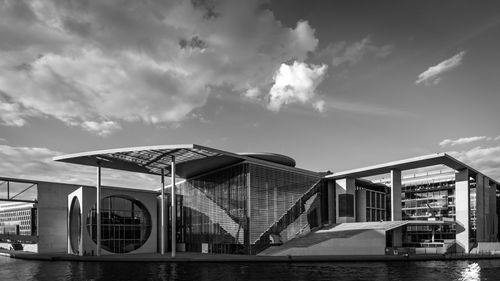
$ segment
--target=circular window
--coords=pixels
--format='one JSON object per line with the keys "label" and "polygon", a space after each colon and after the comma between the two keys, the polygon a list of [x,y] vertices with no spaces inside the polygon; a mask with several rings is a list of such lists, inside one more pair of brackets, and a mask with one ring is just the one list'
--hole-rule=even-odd
{"label": "circular window", "polygon": [[74,197],[71,204],[69,216],[69,229],[70,243],[71,249],[74,254],[79,254],[79,247],[81,240],[81,221],[80,204],[78,198]]}
{"label": "circular window", "polygon": [[[125,253],[133,251],[139,248],[146,242],[150,235],[151,231],[151,217],[145,206],[137,200],[128,197],[120,196],[110,196],[101,199],[101,247],[109,252],[118,253]],[[94,242],[97,243],[97,225],[96,206],[94,205],[87,217],[87,229]]]}

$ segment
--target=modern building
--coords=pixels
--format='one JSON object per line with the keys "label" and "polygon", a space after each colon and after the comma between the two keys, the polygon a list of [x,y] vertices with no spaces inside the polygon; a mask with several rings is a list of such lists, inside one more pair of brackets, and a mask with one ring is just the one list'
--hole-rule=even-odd
{"label": "modern building", "polygon": [[[65,185],[56,183],[38,183],[38,252],[48,251],[48,245],[55,249],[78,255],[94,255],[140,253],[154,253],[175,255],[176,251],[262,255],[378,255],[413,253],[475,252],[485,248],[500,250],[498,216],[499,183],[447,154],[435,154],[336,173],[320,173],[298,168],[292,158],[274,153],[234,153],[192,144],[127,148],[80,153],[55,157],[56,161],[96,167],[96,186]],[[158,175],[158,190],[130,189],[100,186],[101,168],[106,168]],[[165,179],[166,175],[171,178],[168,184]],[[51,235],[60,239],[50,240]]]}
{"label": "modern building", "polygon": [[36,215],[37,211],[36,204],[30,203],[11,203],[0,206],[0,234],[22,235],[26,235],[31,236],[37,234],[36,223]]}

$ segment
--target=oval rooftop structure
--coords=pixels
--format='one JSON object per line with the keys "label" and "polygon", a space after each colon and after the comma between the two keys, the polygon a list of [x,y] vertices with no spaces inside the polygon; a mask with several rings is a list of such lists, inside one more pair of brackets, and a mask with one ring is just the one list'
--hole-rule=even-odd
{"label": "oval rooftop structure", "polygon": [[259,152],[246,152],[244,153],[238,153],[238,155],[240,155],[255,158],[257,159],[271,162],[284,165],[291,167],[295,167],[296,165],[296,161],[292,158],[291,157],[280,154],[275,153]]}

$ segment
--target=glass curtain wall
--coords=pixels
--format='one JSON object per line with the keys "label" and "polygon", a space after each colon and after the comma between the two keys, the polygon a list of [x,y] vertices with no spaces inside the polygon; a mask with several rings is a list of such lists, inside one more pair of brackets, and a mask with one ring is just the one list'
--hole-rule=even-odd
{"label": "glass curtain wall", "polygon": [[385,220],[386,216],[386,197],[385,193],[377,191],[366,189],[366,221],[368,222]]}
{"label": "glass curtain wall", "polygon": [[[413,185],[407,185],[402,187],[402,220],[426,220],[430,217],[435,217],[436,220],[442,220],[447,218],[451,220],[455,219],[455,180],[449,180],[441,182],[432,182]],[[432,226],[407,226],[408,242],[422,242],[431,239],[432,235]],[[455,238],[455,229],[453,225],[444,225],[436,229],[435,238],[439,240]]]}
{"label": "glass curtain wall", "polygon": [[[283,170],[247,163],[242,163],[204,175],[177,184],[177,194],[182,194],[183,208],[182,212],[184,229],[183,236],[187,251],[199,252],[203,250],[214,253],[253,254],[252,247],[263,233],[270,228],[273,223],[286,213],[319,178]],[[296,234],[308,224],[306,212],[287,227],[287,237]]]}
{"label": "glass curtain wall", "polygon": [[[259,240],[261,235],[265,232],[289,210],[297,201],[301,199],[305,192],[311,188],[318,181],[319,177],[299,173],[291,171],[283,170],[254,164],[250,164],[250,203],[252,207],[250,217],[250,233],[249,233],[251,244],[255,244]],[[295,220],[290,219],[291,222],[280,234],[282,241],[288,240],[297,236],[309,225],[307,210],[300,210],[302,214]],[[320,213],[315,211],[315,217],[310,215],[310,220],[317,220]]]}
{"label": "glass curtain wall", "polygon": [[203,248],[213,253],[224,253],[245,254],[249,253],[247,204],[248,184],[248,164],[239,164],[177,184],[177,192],[183,196],[183,209],[184,239],[187,251],[200,252]]}
{"label": "glass curtain wall", "polygon": [[[101,216],[101,244],[103,249],[113,253],[125,253],[130,252],[139,248],[146,242],[150,235],[152,227],[151,222],[151,216],[144,205],[140,202],[134,199],[122,196],[110,196],[102,199]],[[86,222],[88,231],[91,236],[93,241],[97,244],[97,220],[96,205],[94,204],[90,212],[88,213]]]}

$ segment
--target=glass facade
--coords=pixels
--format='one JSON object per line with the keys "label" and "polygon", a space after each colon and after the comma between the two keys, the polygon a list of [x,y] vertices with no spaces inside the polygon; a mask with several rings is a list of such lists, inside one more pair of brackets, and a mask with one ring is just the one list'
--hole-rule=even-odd
{"label": "glass facade", "polygon": [[[448,180],[440,182],[432,182],[413,185],[407,185],[402,187],[402,220],[426,220],[431,217],[435,217],[436,220],[442,220],[447,217],[450,221],[455,219],[455,180]],[[432,239],[432,228],[436,226],[406,226],[407,242],[410,243],[421,242]],[[455,239],[455,227],[452,225],[444,225],[435,229],[435,240]]]}
{"label": "glass facade", "polygon": [[[242,163],[177,184],[176,194],[182,194],[183,240],[178,242],[185,243],[187,251],[200,252],[205,243],[209,252],[222,253],[250,254],[256,251],[252,248],[264,232],[268,231],[271,226],[284,215],[319,178],[298,173],[254,164]],[[308,222],[306,213],[291,221],[283,227],[281,235],[286,239],[300,232]]]}
{"label": "glass facade", "polygon": [[13,210],[8,210],[0,211],[0,234],[9,234],[20,235],[33,236],[37,235],[37,208],[31,206],[26,207]]}
{"label": "glass facade", "polygon": [[218,253],[249,253],[248,229],[248,179],[248,164],[240,164],[177,184],[176,194],[182,194],[183,206],[182,213],[184,226],[182,234],[184,238],[181,242],[185,243],[187,251],[200,252],[204,243],[208,248],[209,252]]}
{"label": "glass facade", "polygon": [[366,222],[386,220],[386,213],[385,209],[386,203],[386,198],[385,193],[377,191],[366,189]]}
{"label": "glass facade", "polygon": [[[101,244],[103,249],[113,253],[126,253],[137,249],[143,245],[149,237],[151,232],[151,216],[144,205],[138,201],[134,199],[122,196],[110,196],[102,199],[101,210]],[[87,217],[87,229],[94,242],[97,243],[97,225],[96,206],[94,205]]]}
{"label": "glass facade", "polygon": [[[310,221],[314,227],[320,211],[310,214],[308,219],[308,210],[312,203],[298,202],[303,199],[304,193],[312,187],[320,179],[318,177],[285,170],[250,164],[250,202],[251,206],[250,223],[250,240],[253,245],[258,242],[262,234],[272,227],[282,216],[287,215],[289,216],[283,226],[277,229],[275,235],[279,235],[282,241],[286,241],[297,236],[308,226]],[[292,211],[291,208],[298,209]]]}
{"label": "glass facade", "polygon": [[470,180],[469,198],[470,202],[470,226],[469,235],[471,242],[475,242],[477,237],[477,200],[476,202],[477,194],[476,181],[474,177],[471,177]]}

